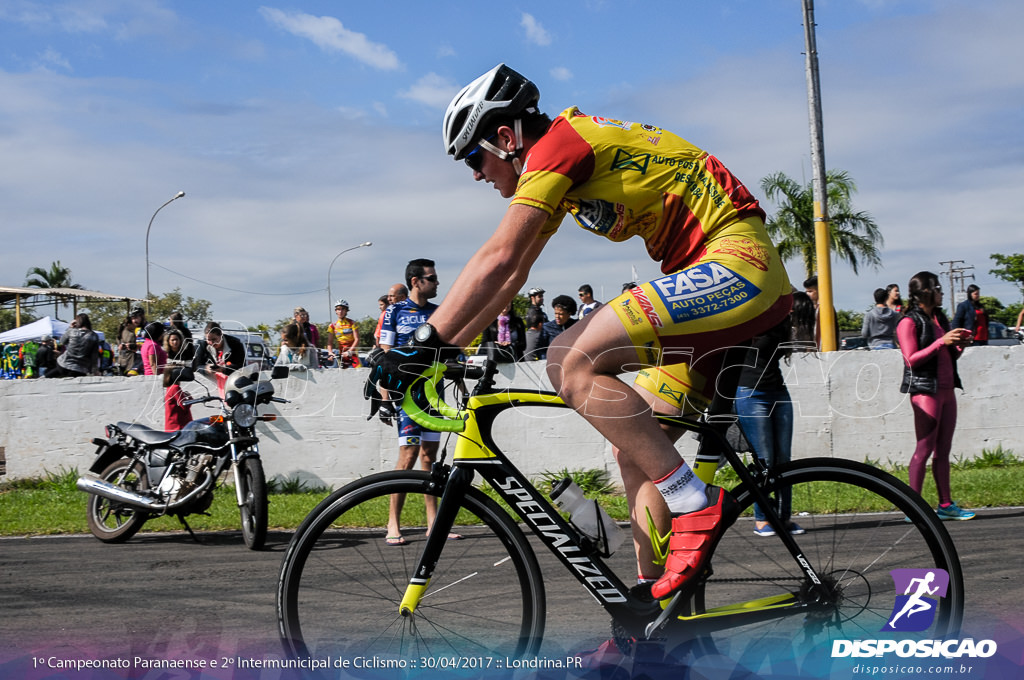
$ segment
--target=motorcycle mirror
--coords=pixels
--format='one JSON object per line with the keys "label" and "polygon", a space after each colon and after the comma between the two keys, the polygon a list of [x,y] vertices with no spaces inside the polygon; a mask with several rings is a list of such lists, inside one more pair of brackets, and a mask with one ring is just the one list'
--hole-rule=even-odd
{"label": "motorcycle mirror", "polygon": [[288,366],[284,365],[275,365],[271,371],[271,379],[286,379],[289,375],[289,370]]}

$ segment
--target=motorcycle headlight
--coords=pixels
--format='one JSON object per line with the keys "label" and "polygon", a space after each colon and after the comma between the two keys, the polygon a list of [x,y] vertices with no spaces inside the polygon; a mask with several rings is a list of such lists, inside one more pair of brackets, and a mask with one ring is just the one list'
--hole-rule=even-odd
{"label": "motorcycle headlight", "polygon": [[237,425],[247,428],[254,426],[257,421],[257,416],[255,408],[250,404],[246,403],[242,403],[235,406],[232,411],[234,420]]}

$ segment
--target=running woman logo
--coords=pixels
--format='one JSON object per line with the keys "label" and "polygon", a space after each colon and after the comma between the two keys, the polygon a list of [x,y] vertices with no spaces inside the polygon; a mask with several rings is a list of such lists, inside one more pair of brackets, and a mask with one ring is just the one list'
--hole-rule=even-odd
{"label": "running woman logo", "polygon": [[932,625],[936,612],[939,598],[946,596],[949,580],[948,572],[941,569],[897,569],[890,572],[893,579],[897,595],[891,616],[881,631],[924,631]]}

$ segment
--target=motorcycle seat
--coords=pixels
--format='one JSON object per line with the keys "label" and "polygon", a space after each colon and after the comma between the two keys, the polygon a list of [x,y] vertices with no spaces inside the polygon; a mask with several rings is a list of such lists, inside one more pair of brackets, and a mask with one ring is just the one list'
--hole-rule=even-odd
{"label": "motorcycle seat", "polygon": [[145,444],[152,445],[164,445],[179,437],[180,431],[167,432],[134,423],[120,422],[116,425],[120,429],[127,435]]}

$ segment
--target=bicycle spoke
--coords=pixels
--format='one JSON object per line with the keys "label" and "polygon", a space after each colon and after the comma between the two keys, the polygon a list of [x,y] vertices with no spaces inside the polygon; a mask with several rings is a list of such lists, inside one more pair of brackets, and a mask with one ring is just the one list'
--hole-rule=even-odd
{"label": "bicycle spoke", "polygon": [[[749,603],[776,601],[765,599],[790,594],[807,603],[795,609],[767,609],[752,603],[742,615],[699,620],[688,629],[690,637],[679,647],[687,654],[721,653],[738,660],[751,672],[768,671],[783,658],[805,658],[811,648],[826,649],[833,639],[860,637],[886,637],[882,630],[892,615],[896,594],[890,570],[911,568],[948,570],[951,581],[950,597],[940,600],[934,626],[918,635],[943,635],[957,628],[962,612],[962,579],[954,548],[940,525],[928,521],[930,510],[921,506],[909,489],[881,473],[856,464],[828,461],[819,463],[795,463],[780,469],[776,486],[789,489],[793,511],[807,513],[795,517],[807,533],[794,537],[804,557],[812,564],[830,596],[826,604],[814,604],[803,595],[811,590],[804,573],[779,538],[754,536],[752,521],[743,518],[727,531],[712,561],[714,575],[697,595],[701,611]],[[916,519],[911,525],[902,522],[905,515]]]}
{"label": "bicycle spoke", "polygon": [[[538,647],[543,626],[543,588],[529,545],[516,526],[497,506],[477,491],[465,500],[460,514],[462,541],[447,541],[427,587],[408,617],[398,612],[423,549],[414,538],[404,547],[384,547],[387,499],[392,493],[408,493],[410,498],[426,489],[426,473],[382,473],[339,490],[315,510],[299,530],[286,556],[279,593],[279,612],[284,640],[297,653],[305,654],[352,649],[363,655],[391,656],[413,649],[433,652],[520,655]],[[508,533],[503,540],[495,532]]]}

